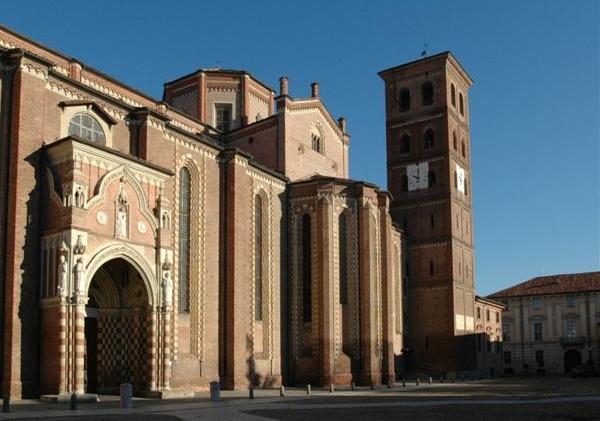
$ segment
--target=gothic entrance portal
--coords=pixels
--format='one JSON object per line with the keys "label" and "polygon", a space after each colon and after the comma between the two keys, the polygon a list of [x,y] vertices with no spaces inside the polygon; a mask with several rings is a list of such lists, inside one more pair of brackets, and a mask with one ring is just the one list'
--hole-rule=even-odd
{"label": "gothic entrance portal", "polygon": [[87,393],[116,394],[121,383],[132,383],[134,392],[138,394],[149,389],[148,374],[151,369],[148,352],[152,335],[151,328],[151,309],[149,305],[148,293],[139,272],[128,262],[118,257],[103,264],[93,275],[88,292],[89,299],[86,307],[85,324],[85,388]]}

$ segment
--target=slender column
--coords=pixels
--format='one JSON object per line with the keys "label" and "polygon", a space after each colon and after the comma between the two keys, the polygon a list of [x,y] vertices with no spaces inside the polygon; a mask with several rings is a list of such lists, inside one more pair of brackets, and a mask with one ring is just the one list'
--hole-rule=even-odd
{"label": "slender column", "polygon": [[[382,382],[389,383],[395,380],[393,343],[394,335],[394,324],[393,315],[402,309],[395,308],[395,288],[397,288],[394,282],[395,277],[394,271],[392,229],[387,204],[387,196],[380,195],[379,200],[379,207],[381,238],[380,245],[382,252],[382,263],[381,268],[383,308],[382,316],[383,334],[383,345],[382,349],[383,355]],[[397,282],[401,281],[397,278]]]}
{"label": "slender column", "polygon": [[376,299],[376,275],[373,267],[376,263],[375,249],[376,245],[372,241],[371,235],[373,228],[371,214],[371,206],[367,198],[362,198],[363,203],[359,210],[359,239],[360,261],[360,289],[361,365],[359,381],[366,385],[380,383],[380,360],[377,354],[377,338]]}
{"label": "slender column", "polygon": [[74,386],[73,391],[78,394],[82,394],[85,392],[84,375],[85,342],[84,330],[85,318],[85,299],[80,298],[73,306],[73,333],[74,355]]}
{"label": "slender column", "polygon": [[152,307],[148,319],[150,329],[150,336],[148,339],[149,348],[148,349],[148,358],[149,360],[147,366],[148,374],[148,386],[150,391],[156,390],[157,381],[156,381],[159,368],[157,365],[157,354],[159,343],[158,339],[157,318],[157,313]]}
{"label": "slender column", "polygon": [[164,321],[164,332],[163,355],[163,377],[162,388],[166,390],[170,389],[171,357],[170,359],[171,351],[171,320],[172,308],[170,305],[167,310],[163,313]]}
{"label": "slender column", "polygon": [[60,304],[59,339],[59,387],[58,394],[63,395],[68,392],[67,359],[68,337],[67,339],[68,306],[65,302]]}
{"label": "slender column", "polygon": [[334,346],[335,342],[334,319],[334,307],[335,303],[334,294],[333,276],[331,264],[333,257],[332,231],[333,227],[332,214],[333,206],[329,197],[325,197],[319,201],[318,210],[318,233],[319,237],[318,264],[318,268],[319,298],[321,302],[319,306],[320,312],[319,316],[320,332],[321,337],[320,341],[321,371],[320,375],[322,384],[326,385],[331,383],[335,383],[335,361]]}

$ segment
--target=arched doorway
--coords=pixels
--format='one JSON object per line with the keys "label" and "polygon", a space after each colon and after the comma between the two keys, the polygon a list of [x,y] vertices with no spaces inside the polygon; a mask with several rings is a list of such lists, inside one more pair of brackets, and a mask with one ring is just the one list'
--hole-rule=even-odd
{"label": "arched doorway", "polygon": [[564,358],[564,363],[565,373],[569,373],[575,368],[582,364],[582,358],[581,354],[578,350],[572,349],[565,353]]}
{"label": "arched doorway", "polygon": [[90,282],[88,293],[89,299],[86,306],[85,329],[85,374],[84,378],[86,393],[117,394],[120,383],[131,383],[136,394],[148,389],[148,380],[149,364],[148,351],[151,339],[151,310],[145,285],[138,271],[125,259],[117,258],[105,263],[95,272]]}

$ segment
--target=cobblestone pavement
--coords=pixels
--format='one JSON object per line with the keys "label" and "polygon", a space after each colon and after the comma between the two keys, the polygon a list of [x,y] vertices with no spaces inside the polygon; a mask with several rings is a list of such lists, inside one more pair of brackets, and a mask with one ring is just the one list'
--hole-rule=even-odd
{"label": "cobblestone pavement", "polygon": [[132,409],[120,409],[116,397],[101,397],[101,402],[93,404],[79,404],[77,411],[70,411],[67,403],[44,403],[37,401],[20,401],[13,404],[11,413],[6,414],[0,413],[0,419],[31,419],[60,420],[87,419],[112,421],[163,420],[300,420],[304,421],[324,419],[328,421],[372,419],[377,420],[400,419],[433,420],[469,420],[490,419],[494,421],[519,419],[532,420],[600,420],[600,379],[575,379],[563,377],[527,378],[506,378],[493,380],[459,383],[429,384],[422,382],[419,387],[412,383],[403,388],[401,384],[391,388],[359,388],[354,391],[343,389],[331,393],[327,390],[314,388],[311,396],[307,396],[304,389],[287,389],[285,397],[281,398],[276,390],[256,390],[254,400],[248,399],[246,393],[223,391],[221,402],[210,402],[206,393],[196,398],[167,400],[145,399],[136,399]]}

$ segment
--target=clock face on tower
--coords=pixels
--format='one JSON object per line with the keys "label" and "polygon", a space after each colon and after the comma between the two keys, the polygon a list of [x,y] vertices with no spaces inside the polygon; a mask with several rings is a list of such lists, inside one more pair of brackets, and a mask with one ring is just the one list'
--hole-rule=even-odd
{"label": "clock face on tower", "polygon": [[462,168],[457,164],[456,166],[457,190],[464,194],[465,192],[465,172],[463,168]]}
{"label": "clock face on tower", "polygon": [[428,162],[423,162],[421,163],[408,165],[407,167],[408,187],[408,191],[414,191],[419,189],[428,188]]}

